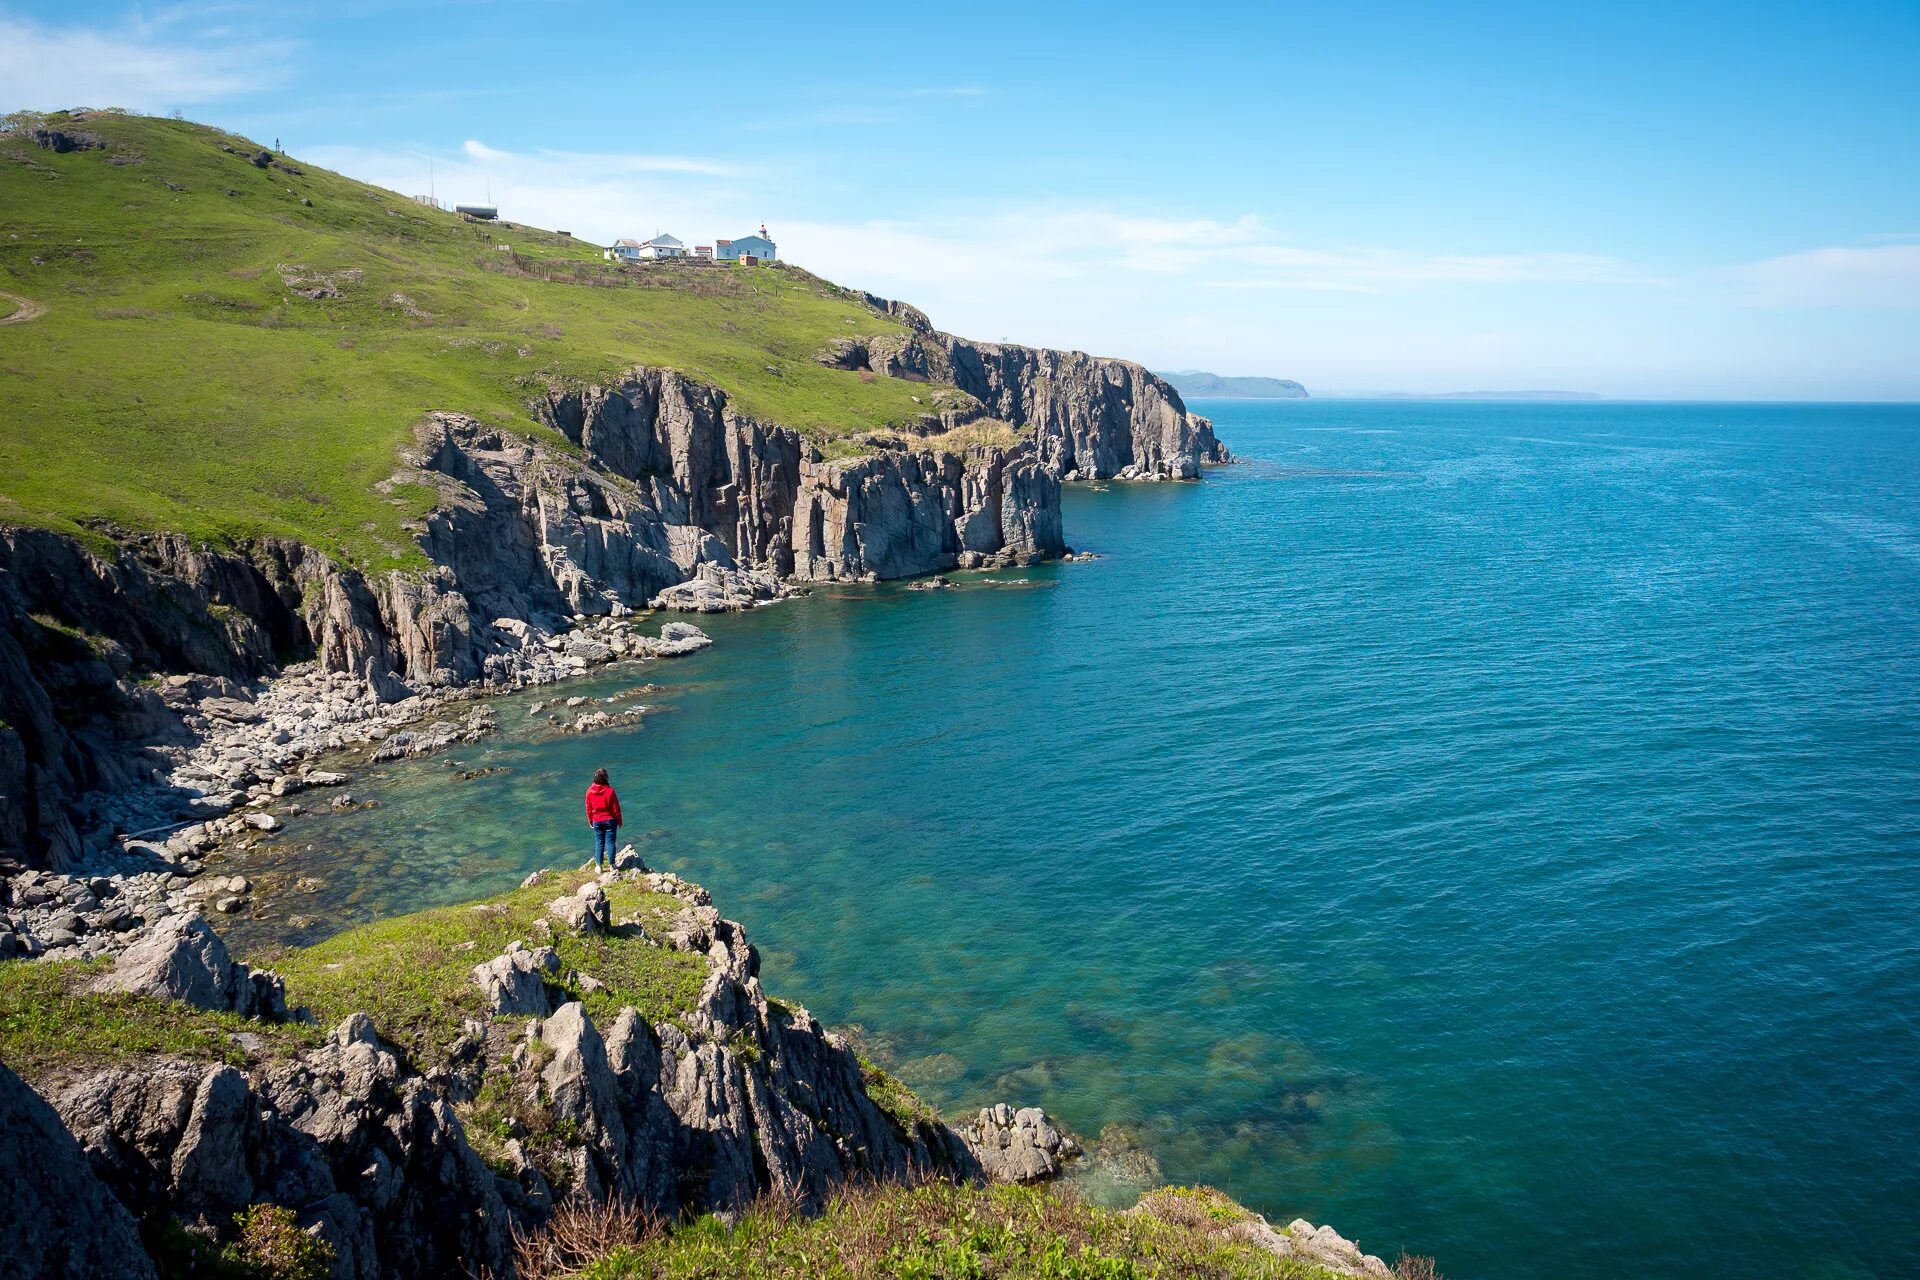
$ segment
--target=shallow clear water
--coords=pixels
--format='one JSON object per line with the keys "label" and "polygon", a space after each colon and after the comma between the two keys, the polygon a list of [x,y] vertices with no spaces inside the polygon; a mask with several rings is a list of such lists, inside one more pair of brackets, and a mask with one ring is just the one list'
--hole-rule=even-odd
{"label": "shallow clear water", "polygon": [[592,766],[609,766],[645,855],[707,884],[764,949],[767,985],[835,1023],[861,1023],[939,1103],[1040,1102],[1083,1133],[1132,1125],[1172,1180],[1213,1182],[1269,1214],[1329,1221],[1376,1253],[1429,1252],[1455,1277],[1915,1275],[1920,1236],[1920,410],[1888,407],[1307,402],[1201,404],[1246,463],[1199,484],[1069,491],[1068,537],[1103,560],[975,579],[953,592],[846,591],[712,623],[713,651],[603,676],[569,694],[660,681],[662,711],[639,730],[580,739],[539,736],[504,702],[506,734],[457,758],[512,771],[459,783],[434,761],[355,781],[382,808],[296,825],[261,870],[324,868],[316,934],[358,918],[501,889],[533,866],[586,855],[579,797]]}

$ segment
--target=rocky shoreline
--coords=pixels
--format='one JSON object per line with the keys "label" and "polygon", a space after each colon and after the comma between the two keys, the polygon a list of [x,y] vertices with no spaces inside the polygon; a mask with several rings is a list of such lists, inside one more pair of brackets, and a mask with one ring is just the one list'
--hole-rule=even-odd
{"label": "rocky shoreline", "polygon": [[[280,1205],[301,1231],[325,1246],[336,1280],[508,1271],[515,1235],[537,1227],[561,1200],[626,1203],[658,1215],[739,1210],[769,1195],[806,1210],[851,1181],[935,1178],[1033,1183],[1057,1178],[1080,1146],[1038,1109],[993,1105],[958,1123],[876,1102],[874,1070],[802,1008],[770,1000],[759,985],[759,954],[700,886],[647,868],[629,847],[606,873],[534,872],[516,893],[465,910],[476,922],[507,913],[524,936],[460,961],[480,1003],[443,1054],[389,1039],[365,1012],[353,1012],[323,1035],[286,980],[235,960],[195,908],[154,911],[126,879],[98,896],[126,919],[110,968],[86,968],[68,1000],[136,1000],[208,1017],[216,1053],[110,1055],[36,1066],[29,1080],[0,1064],[0,1160],[37,1171],[28,1193],[0,1205],[12,1257],[74,1277],[155,1275],[145,1247],[160,1223],[217,1245],[250,1206]],[[651,1024],[630,1006],[599,1022],[583,1002],[623,980],[616,950],[696,958],[705,975],[690,1009]],[[1387,1277],[1390,1269],[1329,1230],[1298,1222],[1281,1232],[1250,1214],[1235,1233],[1271,1253],[1352,1275]],[[69,894],[60,877],[31,872],[6,884],[12,904],[37,893]],[[602,954],[613,967],[598,970],[562,958]],[[84,1226],[62,1228],[74,1204],[89,1206]],[[38,1202],[40,1188],[58,1188],[59,1205]]]}
{"label": "rocky shoreline", "polygon": [[171,535],[92,529],[90,541],[43,530],[0,526],[0,859],[59,869],[81,869],[129,824],[94,798],[159,782],[171,764],[152,749],[192,742],[198,730],[180,714],[280,671],[325,673],[312,692],[336,701],[353,681],[384,705],[516,684],[547,661],[555,637],[651,606],[702,613],[755,607],[821,582],[870,582],[966,569],[1027,565],[1068,554],[1060,523],[1060,478],[1195,479],[1203,465],[1229,460],[1207,423],[1140,367],[1081,355],[970,343],[935,331],[913,309],[869,299],[878,308],[910,319],[911,336],[886,352],[862,352],[899,377],[946,377],[978,399],[972,418],[930,426],[978,425],[980,412],[1023,436],[1013,444],[934,448],[910,436],[870,442],[870,456],[829,460],[795,433],[736,414],[724,393],[663,369],[634,369],[612,386],[552,387],[530,404],[536,429],[508,431],[453,412],[427,414],[391,483],[431,488],[439,498],[414,531],[421,566],[368,572],[301,544],[268,538],[216,550]]}

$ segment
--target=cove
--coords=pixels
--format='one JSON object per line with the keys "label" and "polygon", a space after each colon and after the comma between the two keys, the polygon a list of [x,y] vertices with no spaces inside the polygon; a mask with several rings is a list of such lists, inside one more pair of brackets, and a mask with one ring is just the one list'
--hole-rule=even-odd
{"label": "cove", "polygon": [[[1898,1272],[1920,1254],[1920,1090],[1920,509],[1920,411],[1908,406],[1199,402],[1244,463],[1192,485],[1068,487],[1066,536],[1101,560],[957,578],[957,589],[837,588],[755,613],[702,620],[713,649],[496,702],[504,733],[444,758],[359,770],[351,790],[379,808],[297,821],[244,869],[269,887],[314,874],[321,891],[269,895],[274,919],[236,922],[236,941],[311,940],[351,922],[499,890],[535,867],[587,856],[580,794],[593,767],[609,767],[648,862],[704,882],[762,948],[768,990],[865,1032],[935,1104],[1039,1103],[1088,1137],[1120,1125],[1171,1181],[1213,1183],[1269,1215],[1330,1221],[1374,1253],[1429,1252],[1454,1276],[1860,1276]],[[534,697],[613,694],[648,681],[660,711],[635,730],[555,737],[524,713]]]}

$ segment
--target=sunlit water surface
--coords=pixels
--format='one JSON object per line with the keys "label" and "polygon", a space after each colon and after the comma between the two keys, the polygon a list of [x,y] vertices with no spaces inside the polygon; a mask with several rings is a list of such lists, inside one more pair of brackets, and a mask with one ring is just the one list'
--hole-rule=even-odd
{"label": "sunlit water surface", "polygon": [[1431,1252],[1453,1277],[1895,1276],[1920,1269],[1920,410],[1887,407],[1306,402],[1200,404],[1245,462],[1195,485],[1069,489],[1068,536],[1102,560],[969,578],[958,591],[849,590],[708,623],[718,645],[691,659],[621,669],[562,691],[603,695],[657,680],[661,711],[638,730],[568,738],[533,729],[523,697],[500,702],[505,733],[454,758],[508,772],[457,782],[444,760],[361,774],[353,790],[381,807],[339,818],[298,820],[255,872],[318,872],[327,888],[272,905],[320,916],[308,940],[352,921],[495,891],[588,849],[579,796],[593,767],[610,767],[646,858],[705,883],[762,946],[768,988],[866,1033],[926,1095],[949,1108],[1005,1098],[1042,1104],[1084,1134],[1130,1130],[1172,1180],[1215,1183],[1270,1215],[1329,1221],[1376,1253]]}

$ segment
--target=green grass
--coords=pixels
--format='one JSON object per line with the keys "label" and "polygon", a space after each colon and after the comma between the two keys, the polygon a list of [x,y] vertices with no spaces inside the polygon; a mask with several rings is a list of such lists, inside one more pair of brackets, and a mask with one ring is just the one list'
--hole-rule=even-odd
{"label": "green grass", "polygon": [[1093,1207],[1063,1189],[958,1186],[938,1182],[912,1188],[893,1186],[848,1189],[815,1218],[774,1205],[755,1208],[731,1227],[711,1216],[670,1229],[565,1209],[552,1236],[522,1251],[521,1280],[778,1280],[1149,1280],[1326,1280],[1331,1272],[1278,1257],[1237,1237],[1234,1229],[1246,1211],[1229,1221],[1195,1210],[1195,1202],[1232,1204],[1217,1193],[1201,1190],[1179,1199],[1148,1200],[1139,1212],[1121,1213]]}
{"label": "green grass", "polygon": [[865,1089],[868,1095],[905,1135],[912,1136],[920,1126],[935,1124],[940,1118],[937,1112],[900,1080],[862,1055],[859,1059]]}
{"label": "green grass", "polygon": [[[288,1052],[316,1043],[320,1033],[306,1026],[267,1024],[231,1015],[202,1012],[176,1002],[116,993],[104,994],[81,991],[86,982],[111,967],[109,962],[38,963],[14,961],[0,964],[0,1059],[29,1079],[51,1070],[115,1063],[146,1056],[246,1065],[260,1056]],[[259,1051],[248,1050],[231,1037],[238,1032],[250,1033],[260,1041]]]}
{"label": "green grass", "polygon": [[[789,266],[620,270],[600,260],[598,247],[536,229],[476,224],[289,158],[300,174],[250,164],[257,144],[190,122],[96,113],[76,125],[105,139],[107,147],[56,155],[17,135],[0,137],[0,288],[45,305],[41,317],[0,328],[0,519],[86,535],[92,522],[177,531],[218,544],[260,535],[285,535],[373,568],[421,562],[409,528],[431,505],[421,486],[380,487],[426,410],[459,410],[516,431],[539,432],[527,404],[548,385],[609,378],[637,364],[668,367],[725,389],[744,412],[800,430],[837,455],[857,451],[850,435],[914,422],[946,388],[826,368],[814,360],[836,336],[876,337],[902,330],[840,289]],[[334,279],[341,297],[310,300],[293,294],[320,275]]]}
{"label": "green grass", "polygon": [[14,314],[21,309],[19,304],[9,297],[0,295],[0,321]]}
{"label": "green grass", "polygon": [[[478,903],[432,909],[363,925],[312,946],[256,959],[286,978],[288,1004],[308,1007],[324,1027],[357,1012],[367,1012],[384,1038],[405,1049],[422,1067],[437,1061],[461,1034],[461,1021],[487,1013],[481,991],[470,979],[472,967],[497,955],[514,939],[535,947],[547,939],[534,927],[551,901],[585,882],[588,872],[551,875],[539,884]],[[577,936],[559,927],[551,939],[567,970],[565,986],[600,1027],[609,1026],[622,1007],[633,1006],[650,1023],[672,1019],[691,1009],[709,970],[705,958],[631,938]],[[619,882],[606,886],[614,920],[638,918],[657,936],[683,905],[676,899]],[[605,985],[584,993],[570,975],[588,974]]]}

